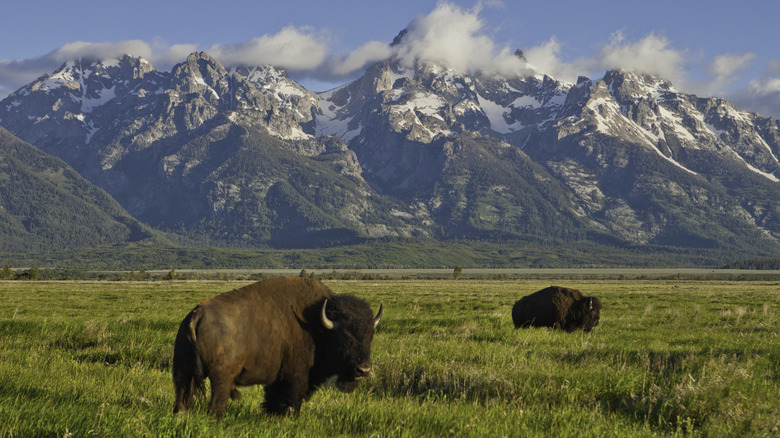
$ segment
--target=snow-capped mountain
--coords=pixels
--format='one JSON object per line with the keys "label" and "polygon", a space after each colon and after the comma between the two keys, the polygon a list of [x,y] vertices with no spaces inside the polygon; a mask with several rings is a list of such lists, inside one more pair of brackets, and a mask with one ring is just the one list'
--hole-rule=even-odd
{"label": "snow-capped mountain", "polygon": [[503,76],[488,72],[457,72],[445,66],[421,63],[409,67],[391,59],[371,66],[359,80],[320,94],[305,89],[272,66],[225,66],[201,51],[167,72],[159,72],[141,58],[71,61],[0,101],[0,124],[20,138],[64,160],[116,198],[131,214],[151,225],[180,235],[230,244],[291,246],[349,242],[377,237],[423,236],[432,238],[593,240],[614,245],[644,244],[704,248],[738,249],[776,255],[780,248],[780,122],[738,109],[724,100],[683,94],[661,78],[614,70],[597,79],[581,78],[574,84],[531,72]]}
{"label": "snow-capped mountain", "polygon": [[[659,78],[612,70],[599,80],[581,78],[576,85],[563,83],[542,75],[508,78],[479,74],[457,74],[450,70],[428,65],[403,70],[390,63],[375,65],[361,80],[320,95],[322,115],[317,121],[318,134],[338,135],[348,142],[358,137],[363,144],[361,125],[374,127],[380,120],[388,123],[392,131],[402,135],[405,140],[428,144],[438,137],[473,131],[504,140],[523,149],[534,139],[552,131],[564,136],[597,133],[645,146],[681,168],[686,168],[674,154],[674,149],[725,151],[747,164],[748,168],[772,182],[780,181],[776,174],[780,167],[780,148],[778,144],[778,121],[740,110],[724,100],[715,98],[704,99],[677,92],[670,83]],[[374,106],[370,111],[365,111],[365,105]]]}
{"label": "snow-capped mountain", "polygon": [[[420,205],[435,205],[440,199],[420,189],[438,184],[447,144],[467,131],[503,141],[505,146],[521,150],[564,185],[571,197],[568,207],[590,225],[613,236],[636,243],[696,241],[703,245],[719,245],[718,238],[700,238],[699,224],[725,220],[746,221],[774,239],[778,239],[780,144],[778,121],[742,111],[720,98],[701,98],[676,91],[670,83],[659,78],[620,71],[610,71],[601,79],[580,78],[577,84],[562,83],[544,75],[504,77],[484,73],[462,74],[427,64],[405,70],[392,62],[374,65],[360,80],[319,96],[324,119],[322,132],[341,136],[356,153],[369,183],[383,192],[412,198]],[[700,216],[706,210],[711,217]]]}

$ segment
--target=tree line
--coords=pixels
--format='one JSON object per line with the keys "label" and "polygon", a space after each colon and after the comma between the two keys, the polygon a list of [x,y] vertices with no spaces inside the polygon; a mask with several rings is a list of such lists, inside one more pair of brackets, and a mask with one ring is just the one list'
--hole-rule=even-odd
{"label": "tree line", "polygon": [[724,268],[729,269],[764,270],[780,270],[780,258],[776,258],[772,259],[764,259],[746,260],[733,263],[725,266]]}

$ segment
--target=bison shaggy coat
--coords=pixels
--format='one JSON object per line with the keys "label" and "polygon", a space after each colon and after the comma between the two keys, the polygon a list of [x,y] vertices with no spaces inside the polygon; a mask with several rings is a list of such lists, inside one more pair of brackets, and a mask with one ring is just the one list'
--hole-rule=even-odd
{"label": "bison shaggy coat", "polygon": [[229,399],[240,397],[236,387],[265,384],[265,410],[278,414],[298,412],[303,401],[309,397],[317,387],[335,374],[339,389],[348,392],[356,387],[358,381],[370,371],[370,350],[375,328],[381,319],[382,307],[375,317],[365,301],[350,295],[336,295],[320,281],[298,277],[268,279],[203,300],[182,320],[175,340],[173,362],[173,378],[176,395],[174,412],[189,411],[195,390],[203,390],[205,377],[211,381],[210,414],[218,417],[222,415]]}
{"label": "bison shaggy coat", "polygon": [[602,306],[601,301],[595,297],[584,297],[580,290],[556,286],[551,286],[523,297],[515,303],[512,309],[512,318],[516,328],[533,326],[540,327],[560,328],[569,332],[579,329],[589,332],[599,323],[600,313]]}

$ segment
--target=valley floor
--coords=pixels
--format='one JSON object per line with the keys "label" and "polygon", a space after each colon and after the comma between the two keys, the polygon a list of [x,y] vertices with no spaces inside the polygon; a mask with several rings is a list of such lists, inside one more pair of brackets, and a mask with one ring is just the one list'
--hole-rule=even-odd
{"label": "valley floor", "polygon": [[[583,277],[560,271],[555,275],[497,280],[468,278],[472,273],[464,268],[459,281],[451,280],[452,271],[417,272],[451,277],[446,280],[324,280],[336,293],[351,293],[367,300],[376,309],[382,302],[385,314],[373,342],[373,374],[352,394],[342,394],[329,385],[314,394],[297,417],[276,418],[262,412],[263,388],[245,388],[241,400],[230,402],[222,421],[211,420],[206,413],[206,400],[198,400],[188,417],[171,414],[174,397],[170,371],[173,341],[179,322],[201,299],[247,284],[249,281],[0,281],[0,436],[600,436],[770,436],[780,431],[780,280],[695,279],[696,272],[659,272],[654,280],[638,278],[649,273],[611,272],[607,278]],[[576,288],[603,301],[601,324],[591,333],[512,328],[511,307],[518,298],[552,284]]]}

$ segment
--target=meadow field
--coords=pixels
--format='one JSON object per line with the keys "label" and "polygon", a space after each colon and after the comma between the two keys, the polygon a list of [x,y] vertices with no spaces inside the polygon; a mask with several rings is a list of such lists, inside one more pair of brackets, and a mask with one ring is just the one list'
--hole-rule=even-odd
{"label": "meadow field", "polygon": [[[207,399],[197,400],[189,415],[172,415],[174,398],[171,370],[173,340],[180,321],[201,299],[244,285],[246,281],[162,281],[144,282],[0,281],[0,437],[262,436],[473,437],[780,436],[780,281],[565,279],[521,280],[325,280],[336,293],[351,293],[367,300],[375,310],[384,303],[384,316],[373,342],[373,372],[354,393],[345,394],[328,385],[317,391],[295,417],[275,417],[262,412],[263,388],[244,388],[242,399],[230,402],[222,420],[213,420],[206,413]],[[600,325],[591,333],[512,328],[511,307],[518,298],[552,284],[573,287],[600,298],[604,305]]]}

